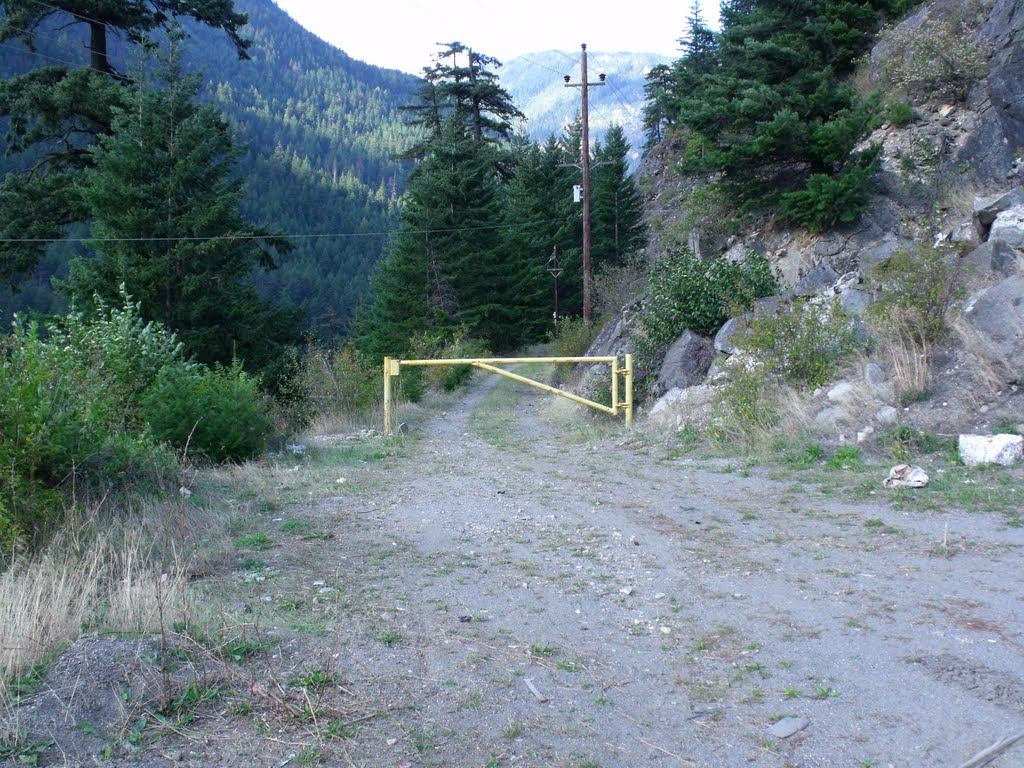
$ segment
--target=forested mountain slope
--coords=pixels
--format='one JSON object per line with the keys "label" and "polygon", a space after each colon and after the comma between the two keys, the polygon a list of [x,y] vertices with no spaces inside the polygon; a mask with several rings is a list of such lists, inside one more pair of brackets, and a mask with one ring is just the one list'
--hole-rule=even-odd
{"label": "forested mountain slope", "polygon": [[[244,151],[239,171],[247,178],[246,214],[251,221],[291,236],[297,248],[277,271],[257,276],[261,289],[274,298],[308,307],[308,327],[326,336],[339,333],[353,306],[366,294],[368,274],[380,258],[394,221],[394,204],[403,189],[408,167],[394,158],[412,141],[398,114],[398,106],[409,101],[417,80],[406,74],[358,62],[299,26],[270,0],[236,0],[236,9],[250,16],[243,35],[252,40],[249,60],[240,62],[230,41],[221,32],[191,24],[183,62],[187,69],[205,74],[204,96],[216,102],[234,128],[237,143]],[[35,55],[8,44],[0,51],[0,71],[6,77],[42,63],[84,63],[86,54],[79,30],[52,28],[39,36]],[[68,256],[83,254],[84,245],[57,248],[19,297],[0,294],[0,315],[7,316],[17,307],[29,306],[45,311],[58,307],[48,289],[49,276],[60,273]],[[130,69],[134,53],[119,45],[111,52],[119,67]]]}

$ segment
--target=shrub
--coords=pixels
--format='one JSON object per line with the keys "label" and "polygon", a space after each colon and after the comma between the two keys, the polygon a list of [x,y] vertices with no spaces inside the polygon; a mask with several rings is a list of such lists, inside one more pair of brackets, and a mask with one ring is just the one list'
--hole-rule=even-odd
{"label": "shrub", "polygon": [[647,271],[642,259],[633,257],[621,266],[606,266],[595,276],[594,283],[595,300],[594,304],[595,316],[601,321],[617,317],[623,308],[637,301],[647,286]]}
{"label": "shrub", "polygon": [[951,13],[942,18],[929,19],[915,28],[897,27],[887,31],[882,37],[888,53],[880,62],[880,73],[892,86],[911,95],[942,98],[963,102],[973,84],[984,78],[987,71],[987,60],[991,46],[977,41],[973,33],[979,20],[970,13],[971,1],[960,7],[960,14]]}
{"label": "shrub", "polygon": [[779,421],[778,406],[769,395],[770,384],[757,367],[747,366],[737,360],[729,366],[730,372],[728,381],[717,390],[715,397],[716,423],[710,433],[721,443],[727,443],[735,439],[767,434]]}
{"label": "shrub", "polygon": [[595,330],[593,325],[588,325],[582,318],[570,317],[563,317],[558,319],[555,330],[548,334],[551,355],[557,357],[579,357],[585,355],[595,338]]}
{"label": "shrub", "polygon": [[886,331],[897,333],[907,329],[916,341],[933,342],[943,339],[948,332],[952,312],[965,295],[963,264],[957,251],[950,247],[922,242],[913,250],[899,249],[886,264],[878,266],[875,274],[882,286],[877,300],[869,309],[868,316],[874,324]]}
{"label": "shrub", "polygon": [[152,365],[181,365],[179,345],[158,326],[140,321],[136,306],[128,302],[123,309],[109,310],[102,306],[94,319],[74,314],[49,327],[45,339],[37,324],[25,325],[16,320],[11,334],[0,339],[0,489],[0,542],[35,540],[59,523],[71,499],[61,488],[84,490],[158,484],[174,458],[159,449],[141,426],[139,395],[154,376]]}
{"label": "shrub", "polygon": [[741,314],[751,307],[756,299],[773,294],[778,287],[767,259],[753,252],[748,253],[745,264],[738,264],[721,257],[705,261],[694,255],[692,251],[684,249],[670,254],[651,276],[650,285],[651,297],[637,318],[641,332],[637,339],[637,370],[641,378],[650,378],[655,372],[666,349],[686,330],[707,335],[715,333],[730,316]]}
{"label": "shrub", "polygon": [[812,300],[788,305],[771,314],[760,314],[750,321],[747,333],[737,335],[735,343],[739,349],[751,358],[764,375],[801,388],[813,388],[824,384],[835,376],[838,363],[858,347],[858,334],[855,320],[842,307],[836,297],[829,300]]}
{"label": "shrub", "polygon": [[[582,318],[562,317],[557,320],[555,330],[549,333],[549,350],[551,355],[555,357],[583,357],[589,349],[596,335],[595,327],[586,323]],[[576,367],[572,364],[566,363],[557,365],[556,374],[557,380],[564,380],[570,376],[572,371]]]}
{"label": "shrub", "polygon": [[787,218],[806,228],[821,232],[837,224],[847,224],[857,221],[867,209],[872,191],[871,175],[877,171],[880,145],[873,145],[871,149],[861,154],[837,176],[814,174],[810,177],[804,189],[783,194],[781,199],[780,212]]}
{"label": "shrub", "polygon": [[229,367],[169,366],[161,369],[153,385],[142,398],[146,422],[155,438],[193,456],[216,462],[247,459],[255,456],[264,448],[271,426],[266,399],[260,390],[256,379],[245,373],[238,362]]}
{"label": "shrub", "polygon": [[915,120],[916,114],[913,108],[907,102],[895,102],[890,105],[886,116],[889,123],[897,127],[905,127]]}
{"label": "shrub", "polygon": [[299,412],[298,422],[304,426],[309,424],[318,416],[341,414],[359,417],[365,416],[379,404],[382,390],[382,367],[358,350],[353,342],[348,342],[335,349],[317,345],[309,347],[300,362],[296,374],[289,381],[289,398],[294,404],[294,410]]}
{"label": "shrub", "polygon": [[729,317],[743,312],[750,308],[755,300],[775,292],[777,284],[767,259],[753,252],[748,252],[745,264],[739,264],[722,257],[704,261],[685,249],[670,255],[654,273],[651,282],[651,300],[645,307],[640,319],[642,329],[648,338],[660,343],[671,342],[685,330],[706,335],[715,333]]}

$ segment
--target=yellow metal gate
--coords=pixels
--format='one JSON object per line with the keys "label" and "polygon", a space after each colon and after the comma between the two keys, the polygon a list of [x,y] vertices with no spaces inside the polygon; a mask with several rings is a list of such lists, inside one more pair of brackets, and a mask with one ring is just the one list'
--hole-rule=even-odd
{"label": "yellow metal gate", "polygon": [[[392,419],[393,409],[392,378],[399,375],[402,367],[462,365],[469,365],[528,385],[617,417],[621,409],[624,414],[626,424],[631,426],[633,418],[633,368],[632,355],[626,354],[622,363],[617,356],[599,357],[547,357],[525,358],[484,358],[417,360],[384,359],[384,433],[389,437],[392,433]],[[504,365],[531,364],[536,363],[571,363],[609,364],[611,368],[611,406],[603,404],[498,367]]]}

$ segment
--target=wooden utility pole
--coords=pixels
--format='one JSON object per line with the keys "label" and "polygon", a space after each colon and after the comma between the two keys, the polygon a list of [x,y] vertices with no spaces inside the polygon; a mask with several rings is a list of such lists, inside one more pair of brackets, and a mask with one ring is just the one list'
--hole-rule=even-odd
{"label": "wooden utility pole", "polygon": [[[581,115],[582,125],[581,148],[583,225],[583,319],[588,325],[591,321],[591,297],[592,289],[591,264],[590,187],[589,125],[588,114],[588,87],[605,85],[605,74],[600,74],[598,82],[588,83],[587,62],[587,47],[585,43],[580,46],[582,50],[581,61],[581,90],[582,102]],[[565,87],[577,87],[577,85],[569,82],[569,76],[565,76]]]}

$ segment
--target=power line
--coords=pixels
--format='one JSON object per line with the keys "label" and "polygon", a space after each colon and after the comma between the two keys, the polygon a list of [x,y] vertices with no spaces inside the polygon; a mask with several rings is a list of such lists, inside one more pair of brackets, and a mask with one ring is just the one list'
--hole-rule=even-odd
{"label": "power line", "polygon": [[617,88],[613,81],[609,84],[612,91],[626,110],[631,113],[633,118],[637,119],[639,116],[635,109],[630,105],[627,102],[620,89]]}
{"label": "power line", "polygon": [[378,232],[352,233],[284,234],[203,236],[129,237],[119,238],[113,237],[22,238],[0,238],[0,244],[67,243],[136,243],[159,242],[209,242],[252,241],[281,239],[296,240],[365,238],[370,237],[388,237],[401,232],[411,234],[448,234],[466,232],[505,229],[513,229],[560,223],[563,219],[557,219],[470,227],[460,227],[425,229],[394,229]]}
{"label": "power line", "polygon": [[574,57],[568,55],[560,50],[554,49],[554,52],[573,63],[574,67],[579,61]]}
{"label": "power line", "polygon": [[517,58],[556,74],[562,77],[563,73],[553,68],[532,60],[525,56],[520,55]]}
{"label": "power line", "polygon": [[89,66],[84,65],[80,62],[75,62],[59,58],[36,51],[2,42],[0,42],[0,47],[12,50],[19,53],[32,55],[47,60],[79,68],[83,68],[101,74],[108,74]]}

